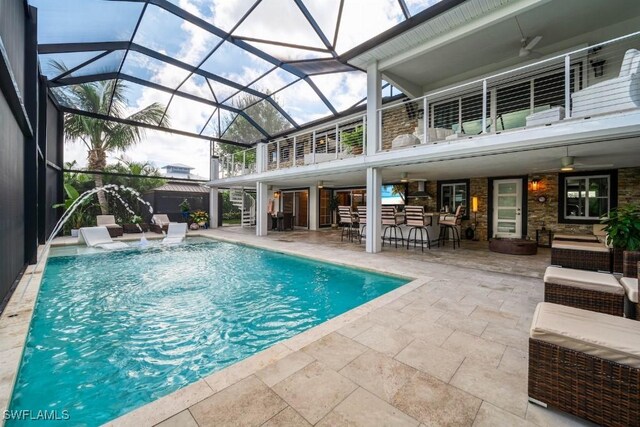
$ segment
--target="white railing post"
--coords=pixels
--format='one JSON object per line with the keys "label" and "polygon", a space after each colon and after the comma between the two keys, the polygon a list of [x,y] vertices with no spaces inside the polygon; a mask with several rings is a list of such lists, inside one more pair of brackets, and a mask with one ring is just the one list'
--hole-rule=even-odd
{"label": "white railing post", "polygon": [[230,174],[231,176],[235,176],[235,153],[232,153],[231,156],[231,170]]}
{"label": "white railing post", "polygon": [[367,142],[367,121],[366,123],[367,118],[366,114],[365,114],[362,119],[363,135],[363,139],[362,143],[363,147],[363,153],[365,153]]}
{"label": "white railing post", "polygon": [[565,99],[565,117],[570,119],[571,115],[571,94],[570,90],[571,78],[570,80],[571,67],[570,56],[566,55],[564,59],[565,85],[565,91],[564,95]]}
{"label": "white railing post", "polygon": [[426,95],[423,99],[423,143],[425,144],[429,142],[428,121],[428,116],[429,118],[428,111],[429,106],[428,101]]}
{"label": "white railing post", "polygon": [[246,170],[246,150],[243,150],[243,162],[242,175],[244,175]]}
{"label": "white railing post", "polygon": [[293,166],[297,166],[297,136],[294,136],[293,139]]}
{"label": "white railing post", "polygon": [[335,128],[335,158],[338,159],[338,154],[339,136],[339,125],[340,124],[336,123]]}
{"label": "white railing post", "polygon": [[487,81],[485,78],[483,81],[482,103],[482,133],[486,133],[487,121]]}
{"label": "white railing post", "polygon": [[276,141],[276,169],[279,169],[280,167],[280,140]]}
{"label": "white railing post", "polygon": [[316,155],[315,157],[316,151],[316,131],[314,130],[312,134],[312,163],[315,164],[316,162]]}

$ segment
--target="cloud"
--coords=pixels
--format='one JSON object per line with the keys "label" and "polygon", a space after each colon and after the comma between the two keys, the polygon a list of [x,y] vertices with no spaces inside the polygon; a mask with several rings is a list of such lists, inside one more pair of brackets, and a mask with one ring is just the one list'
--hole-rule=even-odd
{"label": "cloud", "polygon": [[[276,69],[260,78],[274,65],[226,42],[204,63],[203,68],[243,85],[261,78],[250,87],[257,90],[273,92],[294,83],[274,96],[287,112],[301,125],[329,114],[329,110],[311,87],[304,81],[292,82],[299,78],[281,69]],[[193,65],[198,65],[220,41],[218,37],[151,4],[136,36],[136,42]],[[246,21],[233,34],[319,47],[325,46],[292,0],[263,0]],[[135,161],[147,161],[159,167],[177,162],[194,166],[196,174],[208,176],[209,164],[209,142],[158,131],[147,131],[143,142],[127,150],[126,155]],[[391,27],[403,19],[397,0],[347,0],[344,5],[337,46],[339,52],[343,52]],[[206,79],[196,75],[189,76],[189,72],[135,52],[129,52],[123,71],[152,81],[170,88],[175,88],[182,84],[180,90],[210,100],[214,99]],[[366,74],[359,72],[313,76],[313,81],[338,111],[351,107],[366,95]],[[254,2],[246,0],[179,0],[179,6],[191,13],[227,31],[231,31],[236,23]],[[175,96],[169,105],[168,112],[172,128],[199,133],[215,107]],[[307,6],[329,40],[333,42],[339,0],[304,0]],[[168,105],[171,94],[127,82],[130,89],[128,115],[154,102]],[[285,47],[260,45],[272,55],[286,59],[300,59],[320,56]],[[69,143],[65,152],[66,159],[86,162],[86,148],[81,144]],[[209,81],[219,102],[231,97],[236,89],[214,81]],[[205,134],[211,135],[214,128],[217,133],[217,117],[207,127]],[[417,0],[408,0],[411,8],[421,8]],[[228,119],[234,115],[223,111],[222,115]],[[124,153],[117,153],[110,157],[111,161]],[[225,103],[232,105],[233,97]]]}

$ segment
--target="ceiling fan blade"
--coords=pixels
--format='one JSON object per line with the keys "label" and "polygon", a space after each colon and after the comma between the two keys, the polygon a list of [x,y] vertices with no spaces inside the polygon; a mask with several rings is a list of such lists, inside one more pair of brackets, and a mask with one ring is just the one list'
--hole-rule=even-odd
{"label": "ceiling fan blade", "polygon": [[614,166],[614,164],[589,164],[577,163],[573,165],[575,166],[573,167],[581,169],[596,168],[609,168]]}
{"label": "ceiling fan blade", "polygon": [[540,35],[536,36],[532,39],[529,42],[525,47],[524,49],[529,51],[533,50],[538,43],[542,40],[542,36],[538,36]]}

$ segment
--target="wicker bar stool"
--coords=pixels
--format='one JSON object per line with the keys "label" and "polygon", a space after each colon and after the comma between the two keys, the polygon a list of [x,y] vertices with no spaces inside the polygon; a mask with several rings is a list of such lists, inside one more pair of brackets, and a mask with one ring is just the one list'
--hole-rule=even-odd
{"label": "wicker bar stool", "polygon": [[362,236],[366,234],[365,233],[367,222],[367,210],[366,206],[359,206],[358,205],[357,210],[359,229],[358,234],[359,232],[359,243],[363,242],[362,241]]}
{"label": "wicker bar stool", "polygon": [[341,241],[343,241],[345,233],[346,232],[348,238],[351,242],[353,240],[354,232],[353,228],[356,223],[354,220],[354,216],[352,210],[350,206],[339,206],[338,209],[339,221],[342,227],[341,236]]}
{"label": "wicker bar stool", "polygon": [[451,230],[453,243],[453,249],[455,249],[457,243],[460,248],[460,235],[458,229],[459,226],[461,226],[462,217],[464,214],[464,207],[460,204],[456,209],[455,215],[446,214],[439,222],[440,226],[440,233],[438,241],[439,246],[441,241],[444,242],[448,236],[449,229]]}

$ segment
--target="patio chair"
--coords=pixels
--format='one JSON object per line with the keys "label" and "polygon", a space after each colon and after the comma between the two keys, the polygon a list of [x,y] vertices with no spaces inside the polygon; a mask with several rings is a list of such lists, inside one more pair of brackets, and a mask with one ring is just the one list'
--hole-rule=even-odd
{"label": "patio chair", "polygon": [[401,245],[404,246],[404,239],[402,229],[398,226],[405,223],[405,215],[398,212],[394,206],[382,206],[381,211],[382,224],[384,227],[382,239],[382,246],[384,246],[385,240],[388,240],[390,246],[392,244],[392,240],[395,241],[395,247],[398,248],[398,230],[400,234]]}
{"label": "patio chair", "polygon": [[180,243],[185,239],[187,230],[187,223],[179,223],[173,222],[168,224],[167,238],[166,236],[162,241],[163,244],[176,244]]}
{"label": "patio chair", "polygon": [[617,316],[623,316],[625,292],[623,287],[614,276],[610,274],[566,268],[560,268],[551,266],[546,269],[544,277],[544,301]]}
{"label": "patio chair", "polygon": [[106,226],[98,226],[96,227],[83,227],[79,229],[78,238],[78,244],[84,244],[89,247],[95,247],[108,250],[123,249],[130,248],[125,242],[114,242],[111,237]]}
{"label": "patio chair", "polygon": [[111,237],[118,237],[123,235],[123,227],[116,223],[114,215],[97,215],[96,220],[98,226],[102,226],[106,227]]}
{"label": "patio chair", "polygon": [[365,233],[367,222],[367,210],[366,206],[359,206],[358,205],[357,210],[359,229],[359,243],[363,242],[362,241],[362,238]]}
{"label": "patio chair", "polygon": [[640,410],[640,329],[634,320],[544,302],[537,305],[530,329],[528,367],[528,396],[532,402],[557,409],[601,425],[618,426],[638,425]]}
{"label": "patio chair", "polygon": [[167,214],[154,214],[152,217],[152,223],[150,227],[151,231],[159,233],[167,232],[170,221]]}
{"label": "patio chair", "polygon": [[341,241],[343,241],[345,233],[346,232],[348,239],[352,242],[354,235],[354,226],[358,224],[355,220],[354,215],[350,206],[338,206],[338,210],[339,222],[342,228],[341,235]]}
{"label": "patio chair", "polygon": [[438,240],[438,246],[448,238],[449,234],[450,229],[453,243],[453,249],[455,249],[457,243],[460,248],[460,235],[459,228],[461,225],[462,217],[464,214],[464,207],[460,204],[456,209],[456,210],[454,215],[446,214],[442,217],[441,217],[439,222],[440,228],[440,234]]}
{"label": "patio chair", "polygon": [[637,277],[624,277],[620,278],[620,283],[624,289],[625,293],[625,317],[640,321],[640,303],[639,296],[640,262],[638,262],[637,265],[638,272],[637,273]]}
{"label": "patio chair", "polygon": [[610,79],[588,87],[572,94],[572,117],[583,117],[596,114],[600,114],[632,109],[640,107],[640,52],[636,49],[628,49],[624,56],[618,77]]}
{"label": "patio chair", "polygon": [[407,239],[407,249],[409,249],[411,241],[411,235],[413,231],[413,236],[414,250],[417,245],[417,238],[418,230],[420,233],[421,252],[424,252],[425,233],[426,235],[427,248],[430,249],[430,237],[427,227],[432,226],[433,217],[425,215],[424,208],[423,206],[405,206],[404,211],[405,213],[406,225],[410,227]]}

